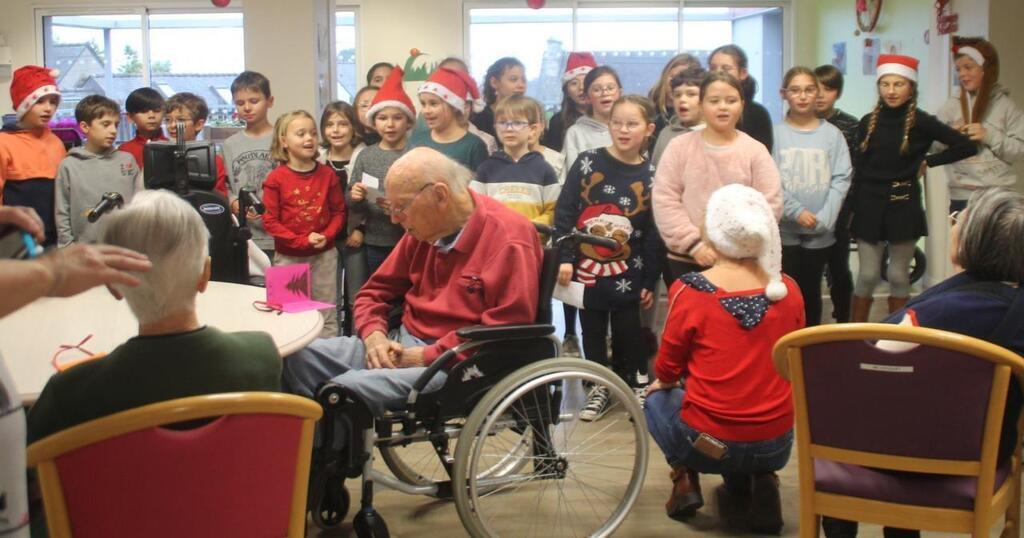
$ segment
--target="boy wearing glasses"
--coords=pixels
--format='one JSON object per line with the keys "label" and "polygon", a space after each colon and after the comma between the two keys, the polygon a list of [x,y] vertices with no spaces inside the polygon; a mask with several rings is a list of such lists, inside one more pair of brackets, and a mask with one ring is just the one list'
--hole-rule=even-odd
{"label": "boy wearing glasses", "polygon": [[476,179],[471,182],[470,188],[495,199],[534,222],[548,226],[553,224],[555,207],[560,191],[557,174],[540,152],[530,150],[530,141],[538,137],[544,121],[538,112],[539,108],[533,99],[520,95],[513,95],[498,101],[494,108],[496,133],[503,147],[486,159],[476,171]]}
{"label": "boy wearing glasses", "polygon": [[[165,108],[165,122],[169,136],[173,141],[178,139],[177,125],[180,121],[185,124],[181,137],[187,142],[196,140],[198,135],[203,129],[209,115],[209,109],[205,101],[199,96],[189,92],[181,92],[174,95],[167,100]],[[226,176],[224,162],[221,154],[215,155],[216,176],[215,191],[227,197]]]}

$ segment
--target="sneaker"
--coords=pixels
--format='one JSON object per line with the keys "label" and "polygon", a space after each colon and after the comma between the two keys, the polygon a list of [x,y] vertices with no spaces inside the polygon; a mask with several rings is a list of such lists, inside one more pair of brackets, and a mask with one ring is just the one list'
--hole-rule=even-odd
{"label": "sneaker", "polygon": [[579,343],[576,335],[572,334],[565,336],[562,343],[562,356],[567,357],[573,357],[577,358],[581,357]]}
{"label": "sneaker", "polygon": [[646,399],[646,386],[641,386],[633,389],[642,410],[644,408]]}
{"label": "sneaker", "polygon": [[581,411],[579,417],[581,420],[589,422],[598,420],[606,414],[616,403],[610,400],[608,389],[603,386],[594,386],[591,390],[588,396],[588,401]]}

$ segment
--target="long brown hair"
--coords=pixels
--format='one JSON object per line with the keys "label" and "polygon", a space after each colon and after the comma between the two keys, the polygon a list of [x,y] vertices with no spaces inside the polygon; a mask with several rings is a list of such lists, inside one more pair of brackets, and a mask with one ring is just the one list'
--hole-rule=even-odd
{"label": "long brown hair", "polygon": [[670,114],[672,99],[671,77],[669,76],[672,70],[681,65],[686,66],[685,70],[695,67],[701,67],[700,60],[695,56],[688,53],[680,53],[669,60],[665,65],[658,80],[648,93],[648,97],[654,105],[656,112],[666,117]]}
{"label": "long brown hair", "polygon": [[982,84],[978,91],[972,107],[969,109],[968,105],[967,92],[962,89],[959,97],[963,121],[967,123],[979,123],[983,120],[990,102],[992,89],[999,77],[999,60],[997,51],[990,42],[980,37],[969,37],[953,36],[954,52],[954,62],[964,55],[955,52],[959,47],[966,46],[973,47],[981,53],[984,59]]}
{"label": "long brown hair", "polygon": [[[911,96],[906,104],[907,109],[903,124],[904,124],[902,140],[900,147],[900,155],[907,155],[909,148],[909,135],[916,122],[916,101],[918,96],[917,85],[916,83],[907,79],[912,88]],[[859,147],[861,153],[865,152],[869,146],[870,140],[877,127],[878,117],[884,104],[880,95],[877,103],[871,114],[865,136]]]}

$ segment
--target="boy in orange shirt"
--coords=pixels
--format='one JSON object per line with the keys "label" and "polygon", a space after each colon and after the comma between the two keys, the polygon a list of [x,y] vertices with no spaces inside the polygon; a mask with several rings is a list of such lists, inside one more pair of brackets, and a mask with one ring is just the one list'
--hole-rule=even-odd
{"label": "boy in orange shirt", "polygon": [[44,67],[29,65],[15,70],[10,87],[11,97],[18,120],[16,128],[0,132],[0,186],[2,190],[0,201],[3,205],[32,207],[43,221],[45,232],[44,246],[56,244],[56,231],[54,215],[54,181],[58,167],[66,152],[60,139],[52,133],[48,126],[55,114],[60,101],[60,95],[55,78],[57,72]]}

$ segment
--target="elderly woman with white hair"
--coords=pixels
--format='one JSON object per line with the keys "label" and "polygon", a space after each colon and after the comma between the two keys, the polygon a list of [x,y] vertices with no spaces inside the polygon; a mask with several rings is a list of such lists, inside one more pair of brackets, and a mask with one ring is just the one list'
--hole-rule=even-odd
{"label": "elderly woman with white hair", "polygon": [[107,217],[101,242],[133,250],[148,256],[152,266],[151,270],[136,275],[140,283],[136,287],[114,286],[117,293],[123,296],[139,323],[139,334],[116,348],[105,357],[78,365],[52,376],[28,414],[28,441],[32,442],[75,425],[124,410],[152,403],[188,396],[235,391],[279,391],[281,363],[277,348],[268,334],[260,332],[225,333],[199,323],[195,308],[196,295],[205,290],[209,281],[208,233],[199,214],[184,201],[167,191],[146,191],[136,195],[129,205]]}
{"label": "elderly woman with white hair", "polygon": [[[1024,356],[1024,293],[1020,287],[1024,280],[1024,220],[1024,194],[1002,187],[974,190],[964,210],[952,214],[951,253],[952,263],[963,270],[910,300],[905,308],[892,314],[885,322],[939,329],[962,334],[992,342]],[[1017,426],[1023,400],[1019,384],[1011,382],[997,455],[1000,466],[1013,453],[1017,435]],[[825,517],[821,522],[827,538],[853,538],[857,532],[857,523]],[[885,538],[912,538],[921,535],[915,530],[885,528]]]}
{"label": "elderly woman with white hair", "polygon": [[[683,274],[669,289],[670,307],[654,369],[657,380],[649,387],[645,409],[649,430],[672,468],[673,489],[665,508],[668,516],[678,520],[690,517],[704,504],[697,473],[721,474],[725,484],[718,503],[735,507],[727,512],[749,514],[746,530],[777,535],[783,524],[776,471],[786,466],[793,442],[793,413],[790,384],[775,372],[770,352],[779,337],[804,326],[804,306],[797,283],[781,274],[781,244],[779,230],[772,208],[759,190],[733,183],[714,191],[707,204],[702,242],[714,250],[717,262],[708,270]],[[685,378],[685,390],[678,383]]]}

